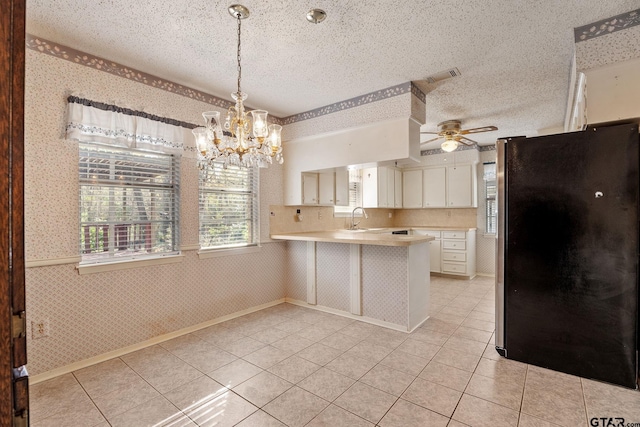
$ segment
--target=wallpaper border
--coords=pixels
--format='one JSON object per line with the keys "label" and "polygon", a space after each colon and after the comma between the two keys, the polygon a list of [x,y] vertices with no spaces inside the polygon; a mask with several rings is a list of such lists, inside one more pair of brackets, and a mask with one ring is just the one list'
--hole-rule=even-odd
{"label": "wallpaper border", "polygon": [[[206,103],[224,109],[234,105],[231,101],[170,81],[161,78],[85,52],[39,37],[27,33],[25,39],[26,48],[108,73],[140,83]],[[282,125],[290,124],[361,106],[367,104],[410,93],[418,98],[422,103],[426,103],[426,94],[412,82],[410,81],[342,101],[282,118],[271,115],[272,122]]]}
{"label": "wallpaper border", "polygon": [[589,24],[574,28],[574,35],[576,43],[584,41],[625,29],[638,25],[640,25],[640,8],[632,11],[621,14]]}

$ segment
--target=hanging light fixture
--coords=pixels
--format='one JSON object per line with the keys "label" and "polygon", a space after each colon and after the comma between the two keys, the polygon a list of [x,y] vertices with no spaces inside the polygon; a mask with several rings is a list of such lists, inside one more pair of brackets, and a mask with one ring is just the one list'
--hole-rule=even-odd
{"label": "hanging light fixture", "polygon": [[237,84],[237,92],[231,93],[236,105],[229,108],[223,126],[220,119],[220,111],[209,111],[202,113],[205,120],[205,127],[199,127],[192,130],[195,137],[198,151],[198,164],[201,169],[213,161],[223,163],[225,168],[229,165],[248,167],[266,167],[275,161],[282,165],[284,160],[282,155],[281,136],[282,127],[277,124],[268,125],[268,112],[264,110],[250,110],[251,118],[245,111],[244,102],[247,98],[247,94],[241,91],[241,20],[249,17],[249,11],[244,5],[234,4],[229,7],[228,11],[237,21],[237,69],[238,73]]}

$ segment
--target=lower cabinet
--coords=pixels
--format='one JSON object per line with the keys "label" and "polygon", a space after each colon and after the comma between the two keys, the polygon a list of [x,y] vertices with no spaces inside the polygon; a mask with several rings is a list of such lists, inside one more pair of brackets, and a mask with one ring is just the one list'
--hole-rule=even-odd
{"label": "lower cabinet", "polygon": [[447,275],[460,276],[469,279],[473,278],[476,274],[476,230],[465,231],[445,230],[415,230],[416,233],[425,234],[436,238],[430,242],[430,271],[433,273],[439,273]]}
{"label": "lower cabinet", "polygon": [[417,229],[413,231],[419,235],[426,235],[434,237],[436,239],[429,242],[430,248],[429,247],[430,261],[430,271],[440,273],[441,271],[441,231],[429,230],[421,230]]}

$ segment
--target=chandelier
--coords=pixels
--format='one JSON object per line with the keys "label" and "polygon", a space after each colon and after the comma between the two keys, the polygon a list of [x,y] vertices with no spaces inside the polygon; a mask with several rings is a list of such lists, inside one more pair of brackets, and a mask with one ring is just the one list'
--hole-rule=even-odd
{"label": "chandelier", "polygon": [[268,124],[268,112],[264,110],[245,111],[244,102],[247,98],[247,94],[241,91],[241,20],[249,17],[249,10],[243,5],[236,4],[230,6],[228,10],[231,15],[237,19],[237,69],[238,73],[237,84],[237,92],[231,94],[236,104],[228,109],[223,125],[220,119],[220,111],[208,111],[203,113],[205,127],[198,127],[192,130],[195,137],[198,154],[198,165],[202,169],[214,162],[222,163],[225,168],[229,165],[248,167],[266,167],[275,161],[282,165],[284,160],[282,155],[281,136],[282,127],[277,124]]}

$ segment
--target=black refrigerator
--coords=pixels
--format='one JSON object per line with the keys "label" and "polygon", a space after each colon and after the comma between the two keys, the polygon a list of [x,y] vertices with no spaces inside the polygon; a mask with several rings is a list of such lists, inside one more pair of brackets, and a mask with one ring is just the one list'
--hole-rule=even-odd
{"label": "black refrigerator", "polygon": [[590,126],[585,131],[531,138],[508,138],[497,142],[498,220],[496,285],[496,350],[507,358],[571,374],[633,388],[638,384],[638,344],[639,340],[638,285],[639,228],[638,224],[639,152],[638,124]]}

